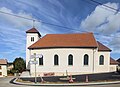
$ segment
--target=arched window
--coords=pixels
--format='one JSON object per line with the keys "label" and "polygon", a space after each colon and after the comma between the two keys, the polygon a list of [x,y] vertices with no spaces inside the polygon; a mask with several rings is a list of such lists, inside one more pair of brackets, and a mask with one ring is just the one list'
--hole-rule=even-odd
{"label": "arched window", "polygon": [[104,65],[104,56],[102,55],[100,55],[99,60],[99,65]]}
{"label": "arched window", "polygon": [[89,61],[89,57],[86,53],[84,56],[84,65],[88,65]]}
{"label": "arched window", "polygon": [[54,65],[59,65],[59,59],[58,55],[54,55]]}
{"label": "arched window", "polygon": [[40,59],[39,57],[39,65],[43,65],[43,55]]}
{"label": "arched window", "polygon": [[73,55],[71,53],[68,57],[68,65],[73,65]]}

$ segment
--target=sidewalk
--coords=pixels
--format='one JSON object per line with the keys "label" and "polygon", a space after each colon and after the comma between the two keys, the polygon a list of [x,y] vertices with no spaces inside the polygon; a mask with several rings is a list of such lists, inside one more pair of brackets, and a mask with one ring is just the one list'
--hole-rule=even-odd
{"label": "sidewalk", "polygon": [[11,82],[14,84],[21,85],[34,86],[84,86],[97,85],[103,85],[116,84],[120,84],[120,81],[116,81],[106,82],[95,82],[81,83],[64,83],[60,84],[56,83],[58,84],[50,83],[52,84],[48,83],[35,83],[37,84],[33,83],[28,83],[16,82],[17,78],[13,81]]}

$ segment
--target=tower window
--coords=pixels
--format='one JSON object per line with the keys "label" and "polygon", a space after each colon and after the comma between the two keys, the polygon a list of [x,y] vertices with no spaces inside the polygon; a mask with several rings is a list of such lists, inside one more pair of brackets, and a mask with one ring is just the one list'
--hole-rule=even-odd
{"label": "tower window", "polygon": [[34,37],[31,37],[31,42],[34,42]]}

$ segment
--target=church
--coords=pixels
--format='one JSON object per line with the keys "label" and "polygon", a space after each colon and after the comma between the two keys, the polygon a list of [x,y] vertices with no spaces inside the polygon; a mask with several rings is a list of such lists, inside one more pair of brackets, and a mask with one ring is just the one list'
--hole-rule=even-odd
{"label": "church", "polygon": [[33,54],[34,55],[43,55],[38,58],[36,58],[36,72],[37,76],[50,76],[48,75],[61,76],[66,75],[66,73],[70,75],[85,74],[99,73],[112,72],[116,71],[117,62],[113,59],[110,56],[111,49],[101,43],[102,42],[96,41],[96,40],[93,33],[89,32],[83,33],[63,34],[48,34],[42,37],[38,30],[34,28],[31,29],[26,31],[26,68],[30,70],[31,77],[35,75],[35,64],[31,63],[31,61],[34,61],[34,58],[31,58]]}

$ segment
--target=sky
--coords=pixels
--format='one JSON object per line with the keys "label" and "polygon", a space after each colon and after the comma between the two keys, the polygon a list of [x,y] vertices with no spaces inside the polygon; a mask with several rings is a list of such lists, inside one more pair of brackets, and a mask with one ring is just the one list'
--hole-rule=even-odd
{"label": "sky", "polygon": [[[120,0],[96,0],[103,4],[100,4],[102,5],[93,2],[90,0],[0,0],[0,12],[5,12],[16,15],[33,19],[41,21],[39,22],[34,22],[35,27],[41,34],[43,36],[47,34],[56,34],[71,33],[92,32],[93,32],[96,39],[102,43],[107,46],[112,50],[111,55],[112,58],[116,59],[120,58],[120,7]],[[20,57],[24,58],[25,60],[26,40],[26,34],[25,32],[33,27],[33,21],[24,19],[9,15],[1,13],[0,14],[0,58],[4,58],[8,60],[10,62],[14,61],[15,58]],[[46,24],[45,22],[66,27],[70,27],[68,28],[64,28]],[[105,7],[105,6],[109,6],[110,7],[118,10],[118,11]]]}

